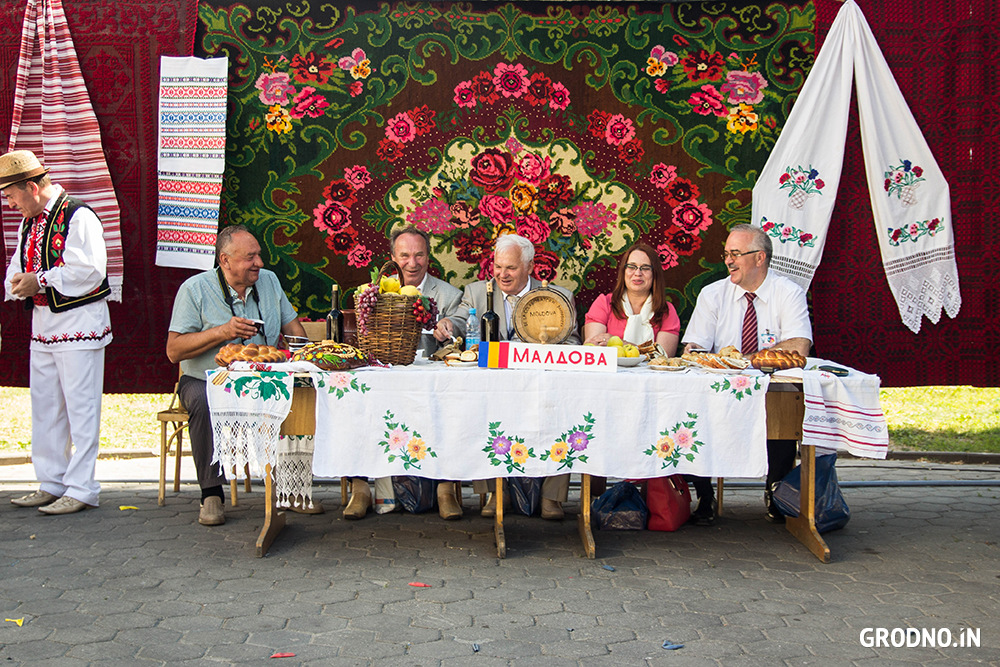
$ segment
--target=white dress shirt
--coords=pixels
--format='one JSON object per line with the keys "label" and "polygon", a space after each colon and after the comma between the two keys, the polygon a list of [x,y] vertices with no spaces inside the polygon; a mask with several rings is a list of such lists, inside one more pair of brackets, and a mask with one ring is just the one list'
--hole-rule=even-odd
{"label": "white dress shirt", "polygon": [[[742,326],[747,307],[746,290],[725,278],[705,287],[699,295],[692,316],[682,339],[683,343],[692,343],[714,352],[730,344],[740,350],[742,343]],[[777,342],[793,338],[803,338],[813,341],[805,291],[789,279],[769,272],[756,292],[755,306],[758,326],[758,347],[763,350]]]}

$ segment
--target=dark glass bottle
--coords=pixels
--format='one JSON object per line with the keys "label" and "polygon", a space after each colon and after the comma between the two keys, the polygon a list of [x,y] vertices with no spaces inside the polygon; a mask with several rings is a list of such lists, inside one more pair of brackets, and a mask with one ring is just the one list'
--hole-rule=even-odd
{"label": "dark glass bottle", "polygon": [[493,342],[498,342],[500,338],[499,316],[494,312],[493,305],[493,284],[491,280],[486,286],[486,295],[487,303],[486,308],[481,317],[480,326],[480,336],[482,341]]}
{"label": "dark glass bottle", "polygon": [[344,317],[340,307],[339,286],[335,283],[332,288],[331,309],[326,318],[326,339],[338,343],[344,343]]}

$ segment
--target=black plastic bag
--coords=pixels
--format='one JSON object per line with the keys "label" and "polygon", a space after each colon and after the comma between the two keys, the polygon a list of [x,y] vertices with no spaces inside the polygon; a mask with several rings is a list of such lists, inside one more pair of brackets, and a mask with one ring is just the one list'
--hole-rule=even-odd
{"label": "black plastic bag", "polygon": [[600,529],[615,530],[644,530],[647,524],[648,516],[648,508],[639,490],[632,482],[622,481],[615,484],[592,502],[592,510]]}
{"label": "black plastic bag", "polygon": [[507,478],[507,491],[511,497],[510,508],[518,513],[531,516],[538,512],[541,500],[541,490],[543,478],[517,477]]}
{"label": "black plastic bag", "polygon": [[395,497],[406,511],[413,513],[422,513],[432,510],[435,505],[437,480],[410,476],[393,476],[392,481]]}
{"label": "black plastic bag", "polygon": [[[837,453],[815,456],[815,521],[818,532],[823,533],[842,528],[847,524],[850,518],[850,510],[840,490],[835,467]],[[776,484],[773,494],[774,501],[780,511],[787,516],[798,517],[800,508],[800,480],[801,466],[796,466],[792,471]]]}

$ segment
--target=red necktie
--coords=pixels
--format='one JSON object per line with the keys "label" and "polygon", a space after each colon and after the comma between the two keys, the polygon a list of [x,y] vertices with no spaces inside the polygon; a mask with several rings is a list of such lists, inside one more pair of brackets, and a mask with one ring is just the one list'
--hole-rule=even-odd
{"label": "red necktie", "polygon": [[741,352],[745,355],[752,354],[758,350],[757,339],[757,318],[755,309],[753,302],[756,297],[754,293],[747,292],[744,296],[747,300],[747,307],[743,323],[742,332],[742,345]]}

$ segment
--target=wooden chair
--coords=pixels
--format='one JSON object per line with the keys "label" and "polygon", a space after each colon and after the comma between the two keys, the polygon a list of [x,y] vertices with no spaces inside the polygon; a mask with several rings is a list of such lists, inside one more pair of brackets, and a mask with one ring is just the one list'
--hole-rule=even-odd
{"label": "wooden chair", "polygon": [[[175,458],[174,467],[173,492],[177,493],[180,489],[181,461],[183,450],[183,433],[188,427],[188,413],[180,403],[178,395],[178,383],[175,383],[174,389],[168,408],[157,413],[157,418],[161,426],[160,466],[158,494],[158,505],[163,506],[165,501],[166,479],[166,467],[172,444]],[[235,465],[230,483],[231,487],[231,504],[234,508],[238,503],[238,485]],[[245,468],[244,486],[247,493],[251,492],[251,481],[249,471],[249,464]],[[179,370],[178,382],[181,374]]]}

